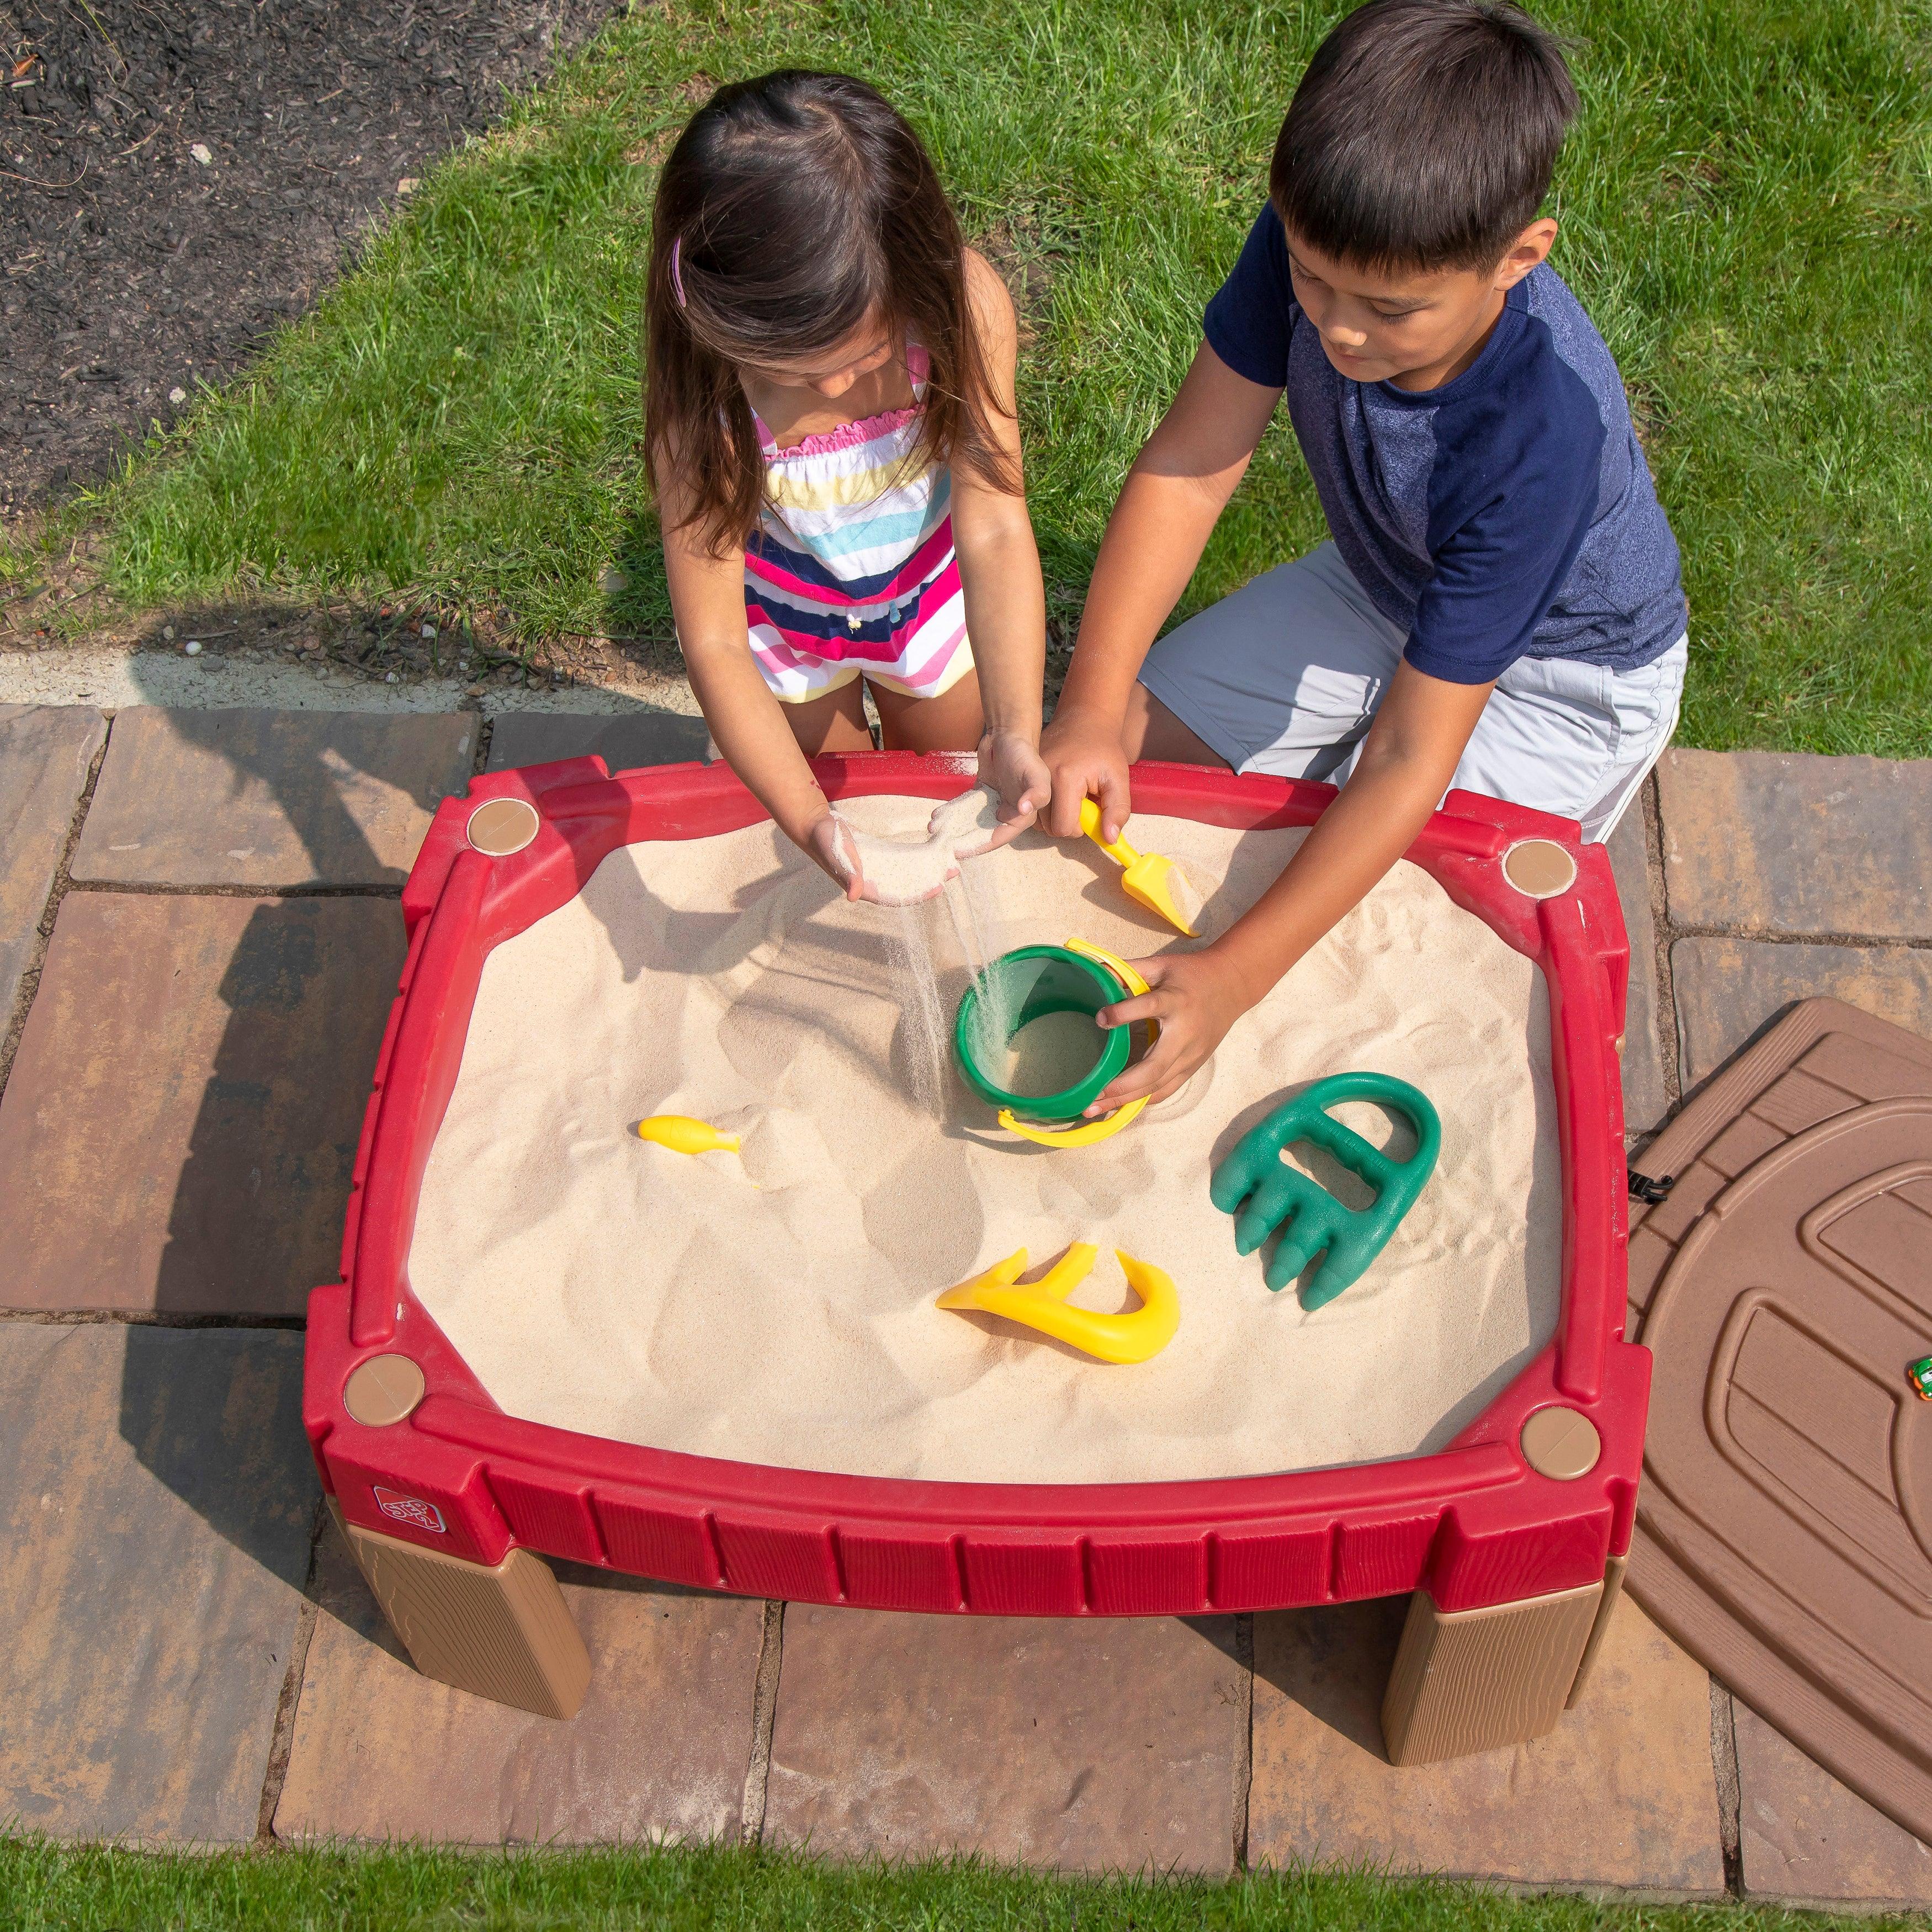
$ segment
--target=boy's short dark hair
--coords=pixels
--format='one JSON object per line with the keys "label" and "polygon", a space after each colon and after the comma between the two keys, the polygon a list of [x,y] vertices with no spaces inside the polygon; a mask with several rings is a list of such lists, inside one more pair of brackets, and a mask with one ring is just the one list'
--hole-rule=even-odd
{"label": "boy's short dark hair", "polygon": [[1491,268],[1537,214],[1550,183],[1557,153],[1579,102],[1556,39],[1509,0],[1368,0],[1328,34],[1301,79],[1276,145],[1270,173],[1270,198],[1290,233],[1334,259],[1377,268]]}

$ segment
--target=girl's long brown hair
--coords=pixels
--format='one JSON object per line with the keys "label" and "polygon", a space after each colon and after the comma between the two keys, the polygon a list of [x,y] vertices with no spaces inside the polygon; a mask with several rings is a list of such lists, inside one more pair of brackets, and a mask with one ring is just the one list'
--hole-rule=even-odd
{"label": "girl's long brown hair", "polygon": [[967,292],[963,236],[929,158],[913,129],[874,88],[848,76],[786,70],[720,87],[685,128],[664,165],[657,192],[646,303],[645,442],[655,464],[676,464],[684,509],[679,527],[694,527],[714,554],[744,543],[755,525],[765,490],[764,462],[737,364],[799,361],[837,346],[876,314],[896,340],[916,339],[931,358],[917,455],[938,464],[960,454],[995,488],[1018,491],[1016,467],[994,439],[991,419],[999,410]]}

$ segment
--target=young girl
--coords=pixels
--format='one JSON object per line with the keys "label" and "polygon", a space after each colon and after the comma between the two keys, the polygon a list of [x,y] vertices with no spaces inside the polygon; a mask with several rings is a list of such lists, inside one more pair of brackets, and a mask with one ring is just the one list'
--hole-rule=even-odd
{"label": "young girl", "polygon": [[871,748],[862,692],[870,686],[889,748],[977,752],[980,782],[999,797],[998,844],[1022,830],[1051,794],[1039,752],[1044,657],[1043,584],[1023,492],[1013,390],[1018,333],[1011,299],[990,266],[967,248],[931,162],[914,130],[873,88],[848,77],[787,70],[720,88],[683,130],[660,178],[646,300],[646,426],[677,633],[694,688],[719,751],[788,835],[856,898],[876,896],[850,830],[834,814],[806,762],[809,755]]}

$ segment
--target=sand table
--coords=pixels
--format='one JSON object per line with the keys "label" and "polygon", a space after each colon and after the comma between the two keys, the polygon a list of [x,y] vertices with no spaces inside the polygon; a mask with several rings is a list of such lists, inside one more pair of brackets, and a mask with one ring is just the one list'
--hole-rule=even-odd
{"label": "sand table", "polygon": [[[734,1460],[884,1476],[1035,1482],[1216,1478],[1401,1456],[1441,1446],[1472,1419],[1552,1334],[1558,1307],[1560,1182],[1546,1001],[1539,974],[1417,868],[1404,863],[1236,1029],[1186,1090],[1096,1148],[1048,1151],[1004,1136],[936,1051],[967,976],[956,927],[964,896],[994,950],[1076,934],[1131,958],[1184,944],[1120,894],[1118,869],[1084,840],[1058,844],[1036,832],[967,866],[942,900],[912,909],[849,904],[768,824],[706,840],[635,844],[607,858],[578,898],[495,950],[484,967],[458,1084],[428,1164],[410,1266],[413,1288],[497,1402],[512,1415],[602,1436]],[[1357,1068],[1397,1075],[1430,1095],[1444,1122],[1438,1171],[1377,1264],[1336,1301],[1312,1316],[1263,1285],[1262,1255],[1242,1258],[1208,1192],[1212,1161],[1281,1099],[1319,1076]],[[1081,1238],[1101,1244],[1101,1262],[1072,1300],[1102,1310],[1134,1306],[1110,1253],[1118,1246],[1169,1271],[1182,1298],[1179,1334],[1153,1362],[1112,1367],[986,1316],[935,1311],[938,1292],[1024,1244],[1039,1267]],[[1299,831],[1236,833],[1170,818],[1136,817],[1128,836],[1180,861],[1212,892],[1210,932],[1252,902],[1296,846]],[[743,1133],[743,1156],[684,1156],[638,1140],[633,1124],[654,1112],[688,1112]],[[888,836],[922,833],[930,802],[882,798],[841,806],[858,828]],[[908,949],[935,964],[938,1005],[916,998]],[[1372,1108],[1342,1115],[1381,1142],[1397,1130]]]}

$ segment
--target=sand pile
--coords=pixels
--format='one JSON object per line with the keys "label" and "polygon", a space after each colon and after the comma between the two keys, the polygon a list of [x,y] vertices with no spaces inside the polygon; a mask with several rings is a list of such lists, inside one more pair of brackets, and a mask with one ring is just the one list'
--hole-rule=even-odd
{"label": "sand pile", "polygon": [[[1027,1481],[1202,1478],[1376,1459],[1439,1447],[1474,1416],[1552,1332],[1558,1308],[1561,1198],[1546,996],[1536,970],[1403,864],[1237,1028],[1189,1089],[1096,1148],[1048,1151],[1004,1136],[942,1057],[965,971],[962,932],[996,950],[1076,934],[1131,958],[1187,944],[1120,893],[1118,868],[1084,840],[1058,843],[1036,832],[968,865],[942,899],[898,910],[850,903],[768,825],[706,840],[635,845],[608,858],[578,898],[497,949],[485,965],[458,1085],[428,1165],[410,1268],[416,1292],[505,1411],[584,1432],[736,1460],[880,1475]],[[1280,1100],[1321,1076],[1360,1067],[1411,1080],[1436,1102],[1444,1132],[1437,1174],[1375,1267],[1316,1315],[1264,1286],[1262,1256],[1236,1256],[1232,1224],[1208,1201],[1210,1166]],[[1134,1306],[1108,1252],[1118,1246],[1171,1273],[1182,1298],[1179,1334],[1153,1362],[1111,1367],[985,1317],[935,1311],[938,1292],[1024,1245],[1041,1266],[1079,1238],[1100,1244],[1102,1262],[1072,1300],[1100,1309]],[[1302,835],[1245,833],[1142,816],[1128,836],[1178,860],[1211,894],[1210,932],[1254,901]],[[743,1133],[743,1156],[682,1156],[638,1140],[632,1124],[653,1112],[688,1112]],[[930,802],[872,799],[841,809],[873,836],[922,836]],[[1390,1122],[1369,1108],[1344,1114],[1372,1139],[1390,1139]],[[938,987],[920,998],[907,953],[935,962]],[[1078,1046],[1055,1034],[1040,1077]],[[1356,1183],[1316,1169],[1346,1199]]]}

